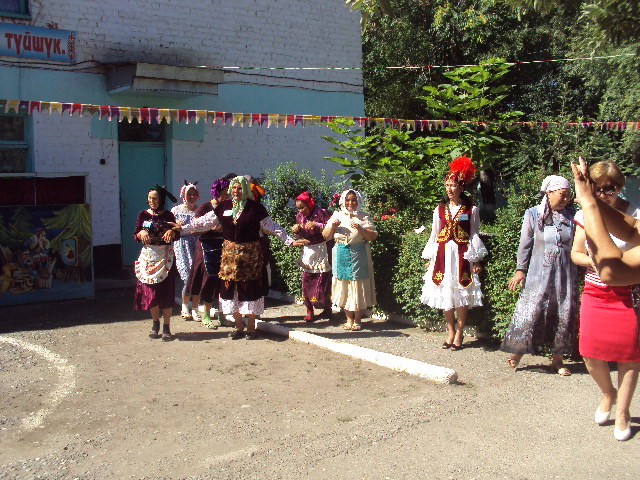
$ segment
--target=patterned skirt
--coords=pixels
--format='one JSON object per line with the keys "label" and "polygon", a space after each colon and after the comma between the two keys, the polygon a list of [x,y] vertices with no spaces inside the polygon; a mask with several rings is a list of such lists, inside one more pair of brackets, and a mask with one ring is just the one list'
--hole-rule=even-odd
{"label": "patterned skirt", "polygon": [[223,244],[220,271],[219,275],[221,282],[220,295],[222,299],[229,300],[236,298],[239,302],[254,301],[262,297],[264,292],[263,277],[264,253],[260,241],[238,243],[226,240]]}

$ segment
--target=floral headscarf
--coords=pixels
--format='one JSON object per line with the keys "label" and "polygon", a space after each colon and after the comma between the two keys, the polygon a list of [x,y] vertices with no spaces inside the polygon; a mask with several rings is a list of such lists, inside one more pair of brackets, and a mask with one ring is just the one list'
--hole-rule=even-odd
{"label": "floral headscarf", "polygon": [[185,205],[187,202],[187,195],[189,191],[189,190],[194,189],[196,192],[197,196],[196,201],[200,198],[200,193],[197,187],[197,182],[193,183],[190,183],[186,181],[188,180],[184,180],[184,184],[181,188],[180,193],[180,197]]}
{"label": "floral headscarf", "polygon": [[[359,212],[363,213],[361,209],[363,206],[363,198],[361,194],[357,190],[353,189],[344,190],[340,196],[339,204],[342,212],[348,214],[356,214]],[[354,193],[358,204],[357,210],[352,211],[354,212],[349,212],[345,205],[346,196],[350,193]]]}
{"label": "floral headscarf", "polygon": [[[229,184],[228,191],[229,195],[231,195],[233,204],[232,210],[232,214],[234,221],[238,218],[242,212],[246,204],[247,199],[251,197],[252,193],[250,189],[249,182],[244,176],[237,176],[231,180]],[[240,200],[233,199],[232,190],[234,183],[239,183],[242,187],[242,194]]]}

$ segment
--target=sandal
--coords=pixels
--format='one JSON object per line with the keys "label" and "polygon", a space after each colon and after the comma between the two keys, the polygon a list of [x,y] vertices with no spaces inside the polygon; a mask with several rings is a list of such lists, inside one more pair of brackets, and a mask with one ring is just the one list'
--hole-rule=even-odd
{"label": "sandal", "polygon": [[351,324],[346,323],[342,325],[342,328],[345,330],[352,330],[353,325]]}
{"label": "sandal", "polygon": [[569,376],[572,374],[570,370],[567,368],[563,366],[558,367],[553,365],[552,364],[551,368],[556,371],[558,375],[563,376]]}
{"label": "sandal", "polygon": [[165,324],[163,324],[163,329],[161,339],[164,341],[171,341],[173,338],[170,329],[169,325]]}
{"label": "sandal", "polygon": [[307,311],[307,315],[302,319],[306,322],[313,322],[316,320],[313,310],[309,311]]}
{"label": "sandal", "polygon": [[209,316],[206,312],[202,315],[202,325],[210,329],[216,330],[218,327]]}
{"label": "sandal", "polygon": [[451,348],[453,344],[451,343],[447,343],[446,341],[442,343],[441,348],[446,350]]}
{"label": "sandal", "polygon": [[352,331],[358,331],[362,330],[362,328],[361,324],[353,324],[351,328]]}
{"label": "sandal", "polygon": [[451,344],[450,350],[453,351],[458,351],[463,349],[463,345],[462,344],[458,345],[454,344]]}
{"label": "sandal", "polygon": [[181,310],[181,318],[186,321],[188,321],[192,320],[191,314],[188,307],[187,306],[183,304]]}
{"label": "sandal", "polygon": [[515,370],[518,367],[519,361],[518,361],[514,359],[510,358],[506,360],[508,367],[509,367]]}
{"label": "sandal", "polygon": [[191,315],[192,315],[192,319],[197,322],[201,322],[201,318],[197,310],[195,309],[193,309]]}

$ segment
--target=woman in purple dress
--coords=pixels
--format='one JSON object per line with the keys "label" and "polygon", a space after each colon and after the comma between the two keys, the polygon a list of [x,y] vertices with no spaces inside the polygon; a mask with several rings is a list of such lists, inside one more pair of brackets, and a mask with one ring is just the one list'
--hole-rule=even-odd
{"label": "woman in purple dress", "polygon": [[316,318],[314,314],[314,307],[322,309],[321,318],[331,318],[331,262],[330,253],[334,241],[327,242],[321,233],[331,215],[328,211],[317,206],[310,192],[306,191],[296,197],[295,204],[297,210],[296,223],[292,229],[293,233],[303,244],[302,251],[297,264],[302,272],[302,289],[303,301],[307,311],[304,321],[313,322]]}
{"label": "woman in purple dress", "polygon": [[163,187],[156,185],[149,189],[147,199],[150,208],[139,212],[134,233],[134,240],[143,244],[139,258],[135,263],[135,271],[138,281],[136,287],[134,309],[139,310],[150,310],[153,322],[149,337],[159,339],[160,308],[164,319],[161,339],[166,341],[171,340],[170,322],[173,305],[175,301],[175,278],[177,274],[172,243],[180,235],[169,226],[177,221],[171,211],[165,210],[165,203],[167,195],[174,203],[177,199]]}

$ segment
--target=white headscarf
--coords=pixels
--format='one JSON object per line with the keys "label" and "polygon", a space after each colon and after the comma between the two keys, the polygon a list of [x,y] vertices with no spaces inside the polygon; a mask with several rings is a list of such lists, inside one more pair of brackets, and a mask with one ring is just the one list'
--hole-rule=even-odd
{"label": "white headscarf", "polygon": [[[357,190],[353,189],[348,189],[343,191],[340,197],[339,203],[341,211],[344,213],[357,215],[360,210],[361,213],[365,213],[361,210],[363,206],[363,198],[361,194]],[[346,196],[350,193],[354,193],[358,204],[357,209],[351,212],[346,208],[345,204]]]}
{"label": "white headscarf", "polygon": [[569,181],[564,177],[556,175],[550,175],[543,180],[540,189],[540,193],[544,195],[538,209],[538,217],[537,221],[538,227],[541,231],[544,229],[544,225],[546,221],[552,214],[548,201],[547,193],[564,188],[569,189],[571,188]]}

